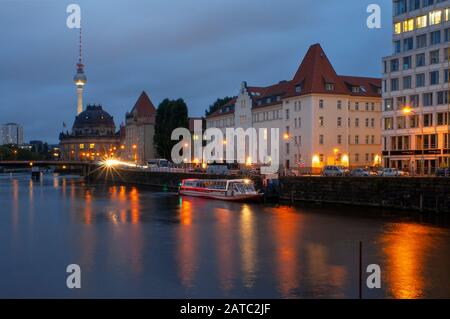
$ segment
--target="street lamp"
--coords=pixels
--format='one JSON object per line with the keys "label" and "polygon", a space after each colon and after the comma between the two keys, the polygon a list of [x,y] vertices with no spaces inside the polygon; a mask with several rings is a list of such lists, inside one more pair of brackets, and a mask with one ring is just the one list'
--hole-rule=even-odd
{"label": "street lamp", "polygon": [[291,136],[287,133],[285,133],[283,137],[284,137],[284,140],[293,140],[295,145],[296,145],[297,149],[297,158],[298,170],[298,174],[300,174],[301,162],[301,156],[300,147],[300,143],[297,141]]}
{"label": "street lamp", "polygon": [[412,110],[410,106],[405,106],[402,110],[402,112],[405,116],[414,115],[418,116],[419,126],[419,127],[421,130],[421,154],[422,152],[421,161],[421,167],[420,174],[423,175],[424,175],[424,132],[423,123],[419,116],[416,112]]}
{"label": "street lamp", "polygon": [[137,165],[137,145],[135,144],[133,144],[132,147],[134,154],[134,160],[136,167]]}

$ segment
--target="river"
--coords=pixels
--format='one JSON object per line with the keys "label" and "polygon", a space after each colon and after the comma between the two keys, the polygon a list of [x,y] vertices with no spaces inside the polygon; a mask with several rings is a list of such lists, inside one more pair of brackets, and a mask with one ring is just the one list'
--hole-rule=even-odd
{"label": "river", "polygon": [[[78,177],[47,175],[40,182],[32,182],[28,175],[0,175],[0,297],[37,298],[325,298],[358,298],[359,241],[363,243],[363,265],[376,264],[381,267],[381,289],[363,288],[363,298],[450,298],[450,227],[446,216],[384,211],[363,208],[271,205],[231,203],[195,198],[181,198],[177,194],[130,186],[87,185]],[[68,289],[66,285],[66,267],[70,264],[78,264],[81,270],[81,289]]]}

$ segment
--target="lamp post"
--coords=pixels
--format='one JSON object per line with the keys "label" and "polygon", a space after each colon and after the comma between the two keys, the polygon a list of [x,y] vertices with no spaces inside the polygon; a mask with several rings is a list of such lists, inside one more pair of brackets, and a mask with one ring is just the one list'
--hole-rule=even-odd
{"label": "lamp post", "polygon": [[298,171],[299,176],[300,174],[301,162],[301,158],[300,145],[297,140],[296,142],[295,139],[287,133],[285,133],[284,136],[283,136],[286,141],[290,140],[294,141],[295,144],[297,148],[297,157]]}
{"label": "lamp post", "polygon": [[421,131],[421,154],[422,152],[421,161],[421,166],[420,173],[423,177],[424,173],[424,136],[423,119],[421,120],[419,115],[410,108],[412,107],[406,106],[402,109],[402,112],[405,116],[412,115],[410,114],[418,116],[419,126],[419,127]]}
{"label": "lamp post", "polygon": [[134,155],[134,160],[136,167],[138,162],[137,159],[137,145],[135,144],[133,144],[132,147],[134,153],[133,157]]}

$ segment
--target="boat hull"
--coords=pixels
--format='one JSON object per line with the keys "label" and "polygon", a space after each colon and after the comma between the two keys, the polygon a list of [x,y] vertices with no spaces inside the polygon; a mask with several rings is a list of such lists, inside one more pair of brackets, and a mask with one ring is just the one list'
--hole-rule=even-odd
{"label": "boat hull", "polygon": [[230,196],[226,196],[224,193],[214,192],[207,192],[195,191],[185,190],[181,190],[180,189],[179,194],[183,196],[188,196],[206,198],[211,199],[228,201],[237,202],[244,202],[257,201],[261,200],[263,194],[257,193],[259,194],[246,194]]}

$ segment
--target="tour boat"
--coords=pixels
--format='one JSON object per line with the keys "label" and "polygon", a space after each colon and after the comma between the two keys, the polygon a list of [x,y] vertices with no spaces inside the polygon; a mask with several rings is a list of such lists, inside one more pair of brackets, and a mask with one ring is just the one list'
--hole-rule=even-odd
{"label": "tour boat", "polygon": [[229,201],[250,201],[259,200],[263,194],[255,190],[254,183],[250,180],[246,179],[224,180],[211,180],[191,179],[187,179],[182,181],[179,191],[180,195],[201,197]]}

